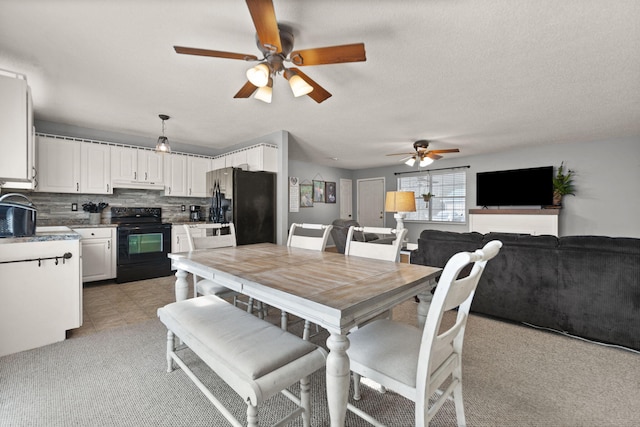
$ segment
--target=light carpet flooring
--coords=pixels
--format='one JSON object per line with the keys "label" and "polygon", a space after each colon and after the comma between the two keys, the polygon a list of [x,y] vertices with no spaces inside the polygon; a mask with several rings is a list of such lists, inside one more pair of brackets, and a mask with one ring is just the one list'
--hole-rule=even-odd
{"label": "light carpet flooring", "polygon": [[[169,375],[165,371],[165,330],[155,316],[157,308],[174,301],[174,276],[123,284],[103,283],[86,286],[84,290],[84,326],[70,332],[66,341],[0,358],[0,425],[15,426],[190,426],[223,426],[227,424],[179,369]],[[640,425],[640,356],[636,353],[602,346],[548,332],[472,314],[467,325],[463,357],[465,407],[469,426],[614,427]],[[383,395],[366,386],[366,397],[359,403],[376,412],[388,426],[411,426],[412,405],[391,391]],[[329,424],[324,391],[324,374],[322,369],[312,378],[315,410],[313,426],[324,426]],[[197,358],[191,358],[197,369],[242,415],[244,406]],[[415,304],[411,299],[394,309],[394,319],[415,323]],[[452,404],[447,403],[434,421],[433,426],[455,426]],[[281,401],[274,401],[263,415],[269,419],[281,409]],[[347,426],[367,426],[349,413]],[[327,335],[324,331],[312,340],[322,345]],[[269,319],[277,322],[279,310],[272,310]]]}

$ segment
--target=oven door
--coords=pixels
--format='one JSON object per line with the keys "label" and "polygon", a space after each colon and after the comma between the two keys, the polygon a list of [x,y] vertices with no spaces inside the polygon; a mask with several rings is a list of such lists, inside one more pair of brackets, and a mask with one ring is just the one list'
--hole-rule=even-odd
{"label": "oven door", "polygon": [[171,224],[131,224],[118,226],[117,283],[163,276],[171,274],[170,261],[167,255],[171,252]]}

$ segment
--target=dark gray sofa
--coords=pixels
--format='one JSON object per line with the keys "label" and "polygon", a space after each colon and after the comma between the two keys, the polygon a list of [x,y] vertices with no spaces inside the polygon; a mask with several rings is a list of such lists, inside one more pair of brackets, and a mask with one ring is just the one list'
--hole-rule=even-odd
{"label": "dark gray sofa", "polygon": [[569,236],[561,237],[506,233],[459,233],[434,230],[423,230],[418,241],[418,248],[411,253],[411,263],[442,267],[452,255],[460,251],[471,251],[481,247],[488,241],[498,239],[504,243],[498,256],[488,263],[477,289],[471,311],[518,322],[524,322],[565,332],[590,339],[640,349],[640,239],[597,236]]}

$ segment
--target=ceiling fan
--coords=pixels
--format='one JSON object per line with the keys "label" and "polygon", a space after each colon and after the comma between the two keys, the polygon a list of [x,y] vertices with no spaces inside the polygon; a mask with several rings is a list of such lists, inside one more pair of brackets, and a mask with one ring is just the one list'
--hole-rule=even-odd
{"label": "ceiling fan", "polygon": [[359,43],[293,51],[294,38],[290,28],[277,22],[272,0],[246,0],[257,33],[256,38],[257,47],[263,55],[262,59],[254,55],[178,46],[173,46],[176,52],[182,54],[205,56],[261,62],[247,71],[248,82],[235,94],[234,98],[248,98],[257,90],[255,98],[271,103],[272,88],[273,82],[272,77],[280,73],[287,79],[295,97],[307,95],[318,103],[322,102],[333,95],[296,67],[285,67],[284,62],[290,62],[297,66],[304,66],[366,61],[364,43]]}
{"label": "ceiling fan", "polygon": [[424,167],[430,164],[435,160],[439,160],[443,157],[439,154],[450,153],[455,153],[459,152],[459,149],[428,150],[428,148],[430,141],[426,140],[416,140],[413,145],[415,152],[413,153],[402,153],[388,154],[387,156],[403,155],[407,157],[401,159],[409,166],[413,166],[417,160],[419,162],[419,166]]}

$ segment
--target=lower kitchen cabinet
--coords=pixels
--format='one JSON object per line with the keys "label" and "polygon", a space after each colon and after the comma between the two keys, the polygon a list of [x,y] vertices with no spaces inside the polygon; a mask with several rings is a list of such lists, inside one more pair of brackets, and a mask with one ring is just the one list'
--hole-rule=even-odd
{"label": "lower kitchen cabinet", "polygon": [[73,230],[81,236],[82,264],[82,279],[83,283],[95,281],[111,279],[116,277],[116,258],[117,254],[116,241],[116,227],[102,227],[100,228],[77,228]]}
{"label": "lower kitchen cabinet", "polygon": [[[172,252],[186,252],[190,251],[187,234],[183,224],[174,224],[172,227]],[[206,231],[204,228],[200,228],[198,223],[190,224],[188,226],[193,237],[206,237]]]}

